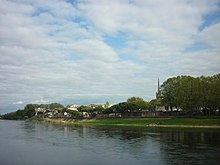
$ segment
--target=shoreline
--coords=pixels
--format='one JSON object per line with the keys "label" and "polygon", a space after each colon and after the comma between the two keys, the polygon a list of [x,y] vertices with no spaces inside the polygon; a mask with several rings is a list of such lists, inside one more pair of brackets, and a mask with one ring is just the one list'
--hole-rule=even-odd
{"label": "shoreline", "polygon": [[[150,119],[146,118],[138,121],[138,123],[136,119],[109,119],[105,120],[89,119],[78,120],[74,119],[60,119],[42,118],[33,118],[35,119],[30,119],[32,120],[52,123],[56,124],[69,125],[84,125],[103,126],[109,126],[134,127],[149,127],[168,128],[211,128],[220,129],[220,122],[219,118],[216,125],[204,125],[199,125],[187,123],[187,124],[182,123],[170,124],[164,124],[159,122],[162,121],[175,121],[173,122],[180,120],[180,122],[184,120],[191,120],[189,119],[172,119],[168,118],[158,119]],[[199,119],[204,121],[207,119]],[[215,119],[208,119],[211,120],[217,120]],[[147,122],[147,123],[144,122],[148,121]],[[154,121],[156,120],[157,122]]]}

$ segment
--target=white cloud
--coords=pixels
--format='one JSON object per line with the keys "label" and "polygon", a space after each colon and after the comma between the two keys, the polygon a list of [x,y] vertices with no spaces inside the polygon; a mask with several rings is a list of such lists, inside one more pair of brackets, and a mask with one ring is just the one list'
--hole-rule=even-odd
{"label": "white cloud", "polygon": [[[124,100],[133,95],[137,95],[149,100],[154,98],[156,88],[157,76],[163,80],[172,75],[188,74],[199,75],[211,75],[219,71],[219,23],[213,24],[199,31],[199,27],[203,24],[205,15],[219,10],[216,1],[203,0],[199,1],[177,1],[173,0],[165,1],[154,1],[140,0],[131,2],[127,0],[100,1],[96,0],[82,1],[77,1],[73,4],[60,0],[45,1],[41,0],[31,0],[9,1],[1,0],[0,5],[0,102],[3,108],[9,109],[11,102],[15,103],[19,100],[25,100],[25,103],[48,102],[59,102],[67,104],[77,101],[82,104],[94,101],[99,102],[110,100],[115,102]],[[118,37],[121,33],[124,34],[120,48],[116,48],[105,40],[109,37]],[[186,49],[197,43],[205,44],[205,49],[193,52],[185,52]],[[120,58],[124,55],[127,59]]]}
{"label": "white cloud", "polygon": [[212,48],[216,48],[220,49],[220,32],[219,34],[220,27],[220,23],[216,23],[216,24],[210,26],[203,30],[199,35],[200,39],[199,37],[200,42],[202,42],[207,45],[207,46]]}
{"label": "white cloud", "polygon": [[18,101],[13,103],[13,104],[17,105],[25,103],[22,101]]}

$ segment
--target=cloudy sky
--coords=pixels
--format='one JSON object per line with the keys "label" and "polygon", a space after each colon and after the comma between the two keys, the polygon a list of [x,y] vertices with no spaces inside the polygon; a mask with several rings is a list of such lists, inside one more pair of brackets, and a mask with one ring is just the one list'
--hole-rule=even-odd
{"label": "cloudy sky", "polygon": [[159,76],[161,82],[172,76],[183,75],[199,76],[203,75],[210,76],[220,72],[220,0],[115,0],[0,0],[0,113],[14,111],[28,103],[44,103],[59,102],[65,105],[73,103],[82,104],[111,102],[115,103],[123,101],[132,96],[139,96],[148,101],[154,98],[157,87],[157,80]]}

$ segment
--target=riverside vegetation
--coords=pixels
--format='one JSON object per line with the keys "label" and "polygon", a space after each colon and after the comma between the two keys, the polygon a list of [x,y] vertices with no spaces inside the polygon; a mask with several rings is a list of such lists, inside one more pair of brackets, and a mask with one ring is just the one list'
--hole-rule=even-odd
{"label": "riverside vegetation", "polygon": [[220,128],[220,119],[218,118],[212,118],[208,119],[200,118],[148,118],[120,119],[110,119],[112,120],[106,119],[102,120],[98,119],[85,119],[81,120],[71,119],[54,119],[44,118],[42,119],[36,118],[31,119],[34,120],[55,123],[55,124],[74,125],[85,125],[106,126],[136,126],[140,127],[142,126],[147,127],[145,126],[156,127],[177,127],[186,128],[184,127],[191,128]]}
{"label": "riverside vegetation", "polygon": [[[114,105],[110,107],[108,102],[103,106],[98,106],[94,108],[87,106],[80,106],[77,111],[68,110],[68,109],[59,103],[45,104],[37,105],[39,104],[27,104],[23,110],[18,110],[15,112],[9,113],[1,116],[1,118],[6,119],[13,119],[17,120],[33,118],[36,114],[36,108],[44,108],[48,111],[52,111],[56,110],[57,114],[61,114],[66,113],[71,114],[67,117],[62,115],[54,115],[52,118],[58,122],[63,122],[87,124],[94,124],[99,125],[104,124],[108,125],[119,124],[123,125],[124,124],[131,125],[129,124],[138,125],[180,125],[203,126],[220,126],[220,120],[218,119],[220,107],[220,74],[208,77],[203,77],[179,76],[167,79],[160,87],[161,94],[159,99],[160,99],[162,104],[170,109],[171,112],[175,109],[178,115],[175,116],[175,119],[168,117],[167,119],[162,118],[158,119],[123,119],[123,117],[129,114],[139,114],[143,112],[155,112],[155,108],[158,104],[158,100],[154,99],[149,102],[144,101],[142,98],[137,97],[133,97],[129,98],[126,102],[122,102]],[[116,114],[120,114],[122,118],[117,120],[113,119],[109,120],[97,120],[98,116],[108,116],[112,114],[115,114],[114,117],[116,117]],[[88,113],[90,119],[96,119],[95,121],[85,121],[82,115],[84,112]],[[192,117],[192,116],[198,119],[181,119],[184,117]],[[166,113],[168,115],[171,113]],[[176,119],[178,117],[182,118]],[[200,119],[205,118],[207,119]]]}

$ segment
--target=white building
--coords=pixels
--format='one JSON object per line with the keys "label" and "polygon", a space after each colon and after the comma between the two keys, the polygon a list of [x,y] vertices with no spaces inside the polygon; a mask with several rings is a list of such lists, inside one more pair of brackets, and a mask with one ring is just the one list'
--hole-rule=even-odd
{"label": "white building", "polygon": [[80,106],[81,105],[74,104],[67,107],[68,110],[78,111],[78,109]]}
{"label": "white building", "polygon": [[43,108],[38,107],[40,108],[35,108],[35,112],[42,112],[43,113],[47,111],[45,110],[47,109]]}
{"label": "white building", "polygon": [[35,116],[38,116],[38,113],[45,113],[46,111],[46,109],[44,108],[42,108],[38,107],[40,108],[35,108]]}

